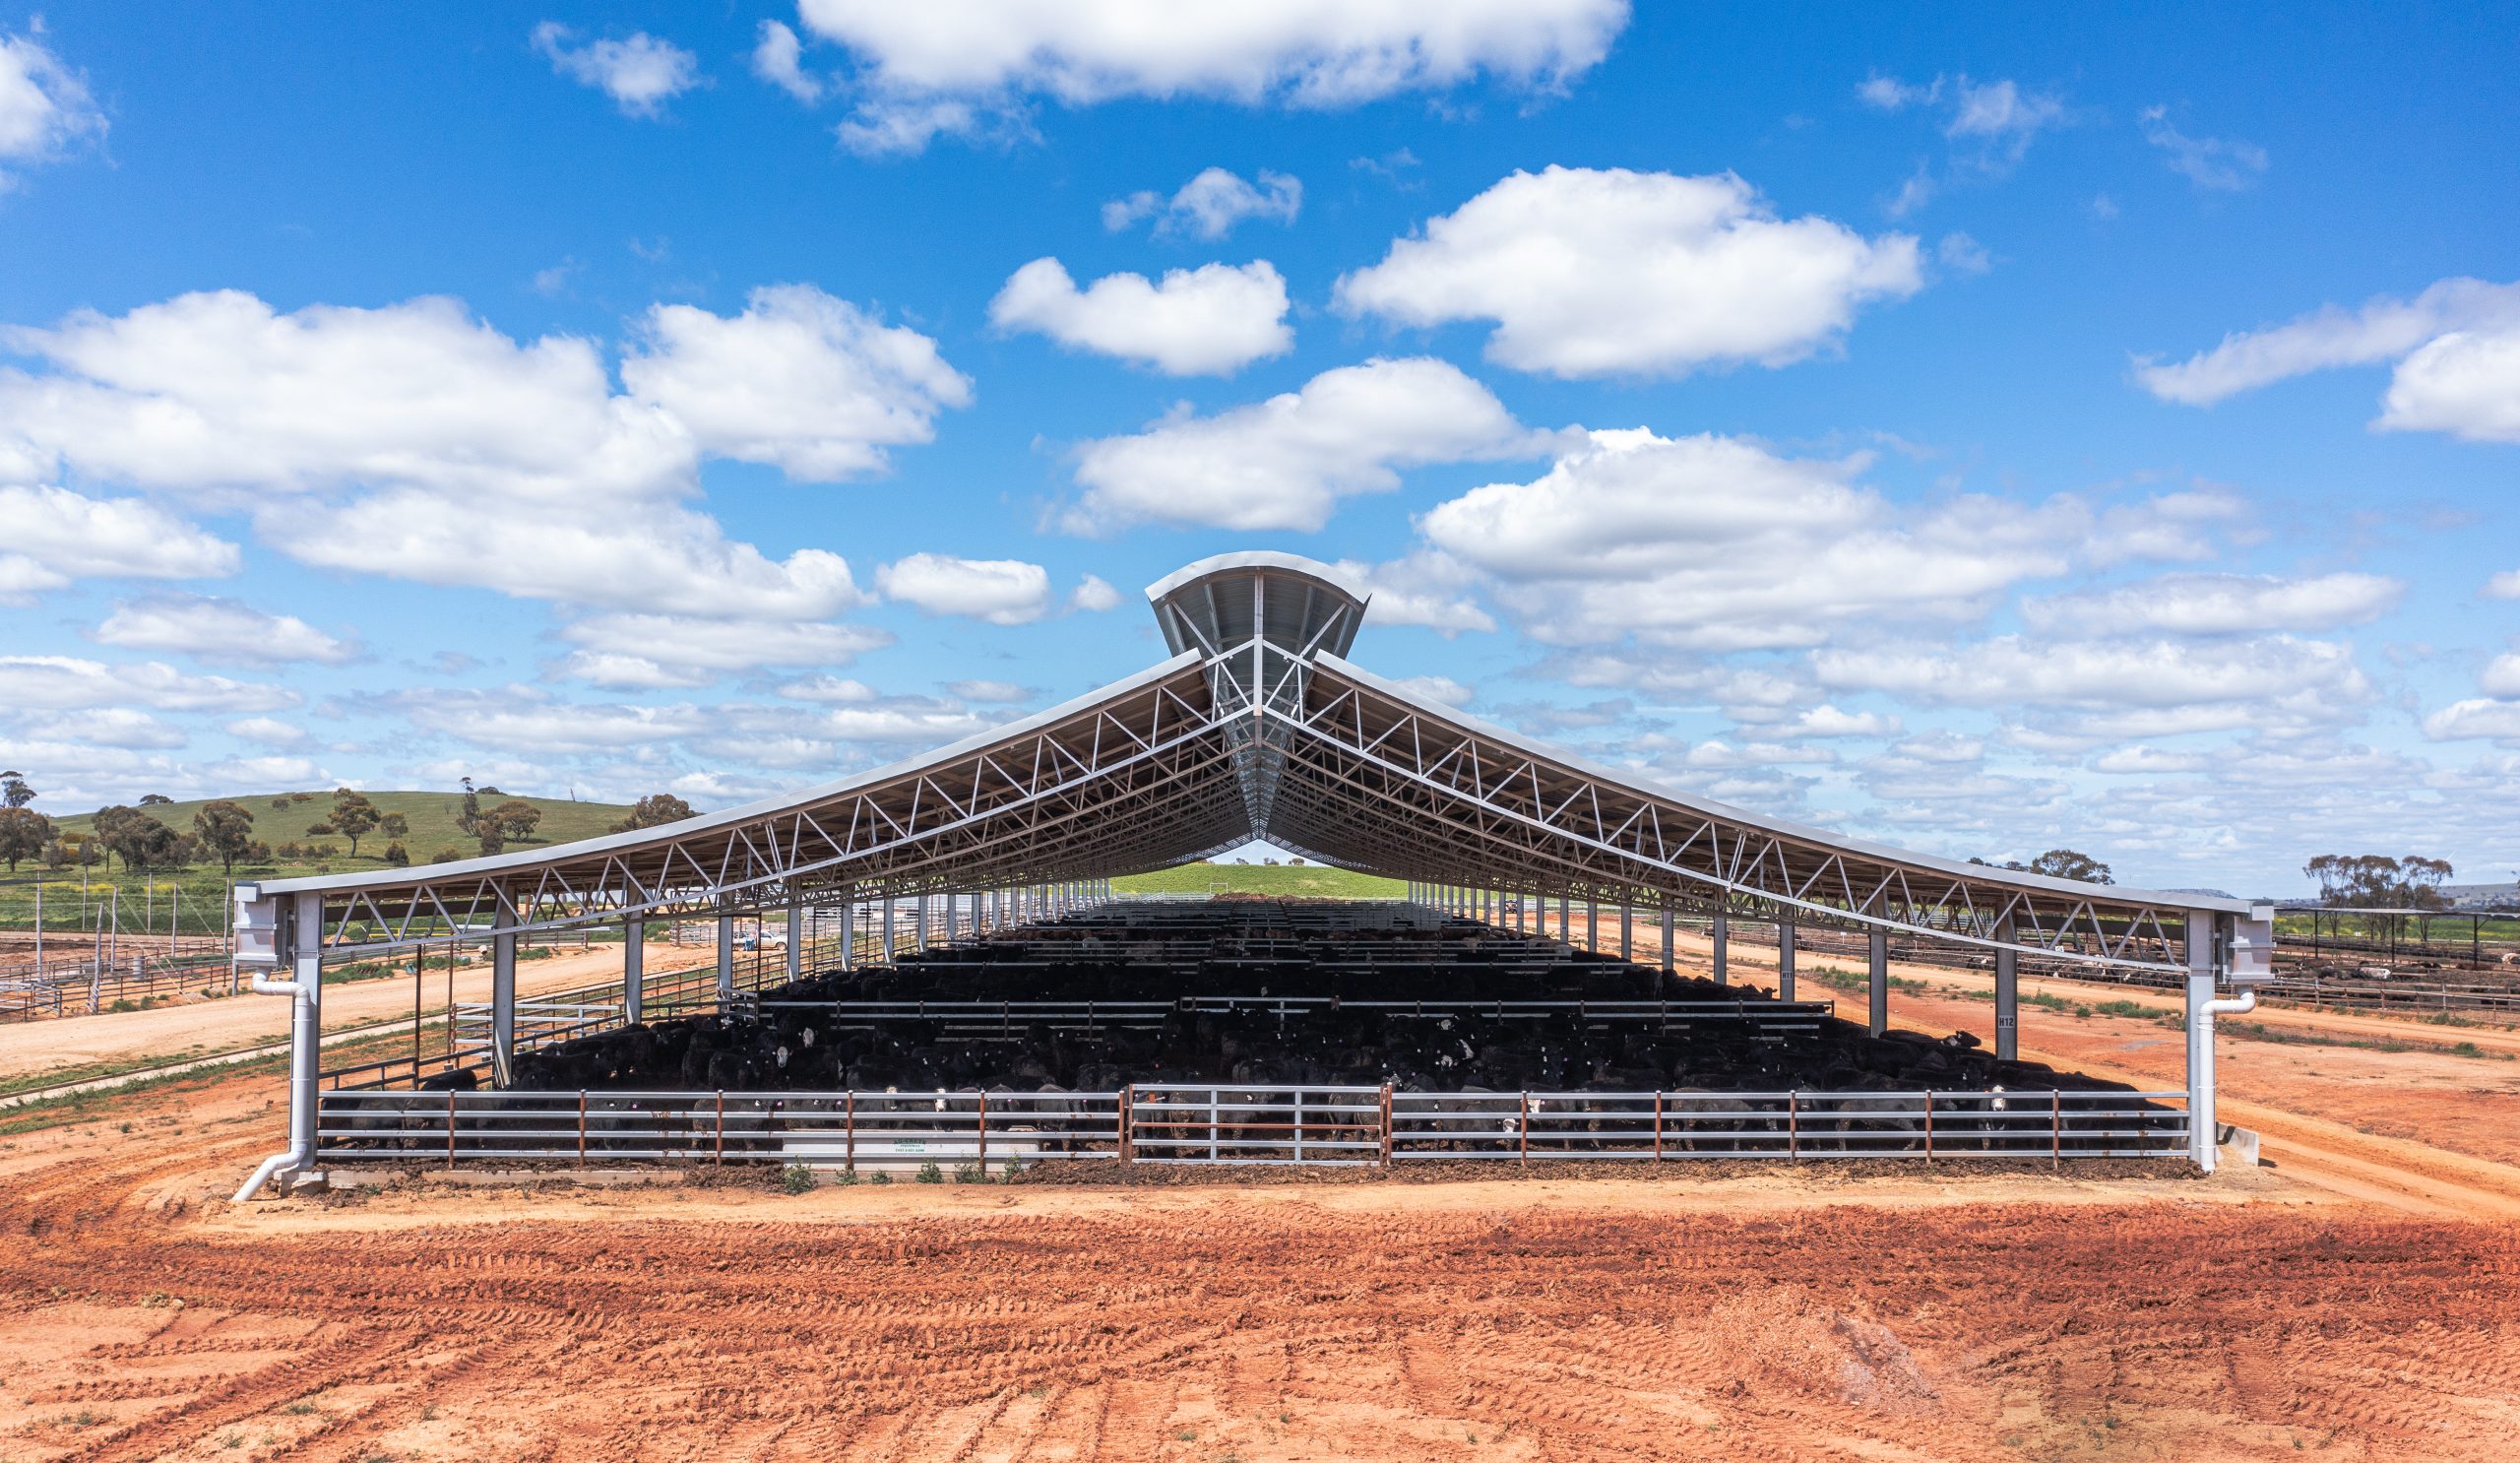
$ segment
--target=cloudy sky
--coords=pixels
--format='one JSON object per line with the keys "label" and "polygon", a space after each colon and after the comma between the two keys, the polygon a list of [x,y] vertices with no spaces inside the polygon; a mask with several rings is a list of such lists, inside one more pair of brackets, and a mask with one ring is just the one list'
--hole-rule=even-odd
{"label": "cloudy sky", "polygon": [[2520,30],[2490,9],[2068,12],[1629,8],[1617,0],[808,1],[792,6],[105,7],[38,11],[0,2],[0,754],[64,813],[141,795],[444,786],[469,773],[514,791],[625,798],[664,788],[711,806],[835,777],[1082,692],[1160,654],[1140,587],[1200,555],[1273,546],[1346,564],[1375,591],[1359,659],[1487,717],[1721,798],[1954,856],[2023,857],[2066,843],[2146,883],[2286,893],[2317,852],[2426,853],[2488,880],[2520,867],[2520,210],[2509,141],[2520,114]]}

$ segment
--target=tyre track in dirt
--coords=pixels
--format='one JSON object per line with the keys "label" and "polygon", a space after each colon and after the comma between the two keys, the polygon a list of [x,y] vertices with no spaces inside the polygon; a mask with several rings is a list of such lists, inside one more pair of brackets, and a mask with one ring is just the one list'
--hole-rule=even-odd
{"label": "tyre track in dirt", "polygon": [[[300,1198],[232,1211],[180,1182],[259,1155],[268,1133],[200,1132],[204,1119],[254,1109],[217,1090],[187,1098],[186,1131],[92,1122],[0,1160],[0,1355],[44,1358],[0,1406],[0,1452],[32,1459],[224,1458],[448,1463],[472,1457],[926,1459],[960,1456],[1157,1460],[1387,1458],[2195,1458],[2445,1459],[2504,1462],[2520,1366],[2520,1226],[2416,1220],[2344,1206],[2291,1211],[2147,1183],[2124,1199],[1875,1207],[1836,1183],[1802,1203],[1732,1209],[1719,1186],[1676,1205],[1647,1183],[1409,1188],[1289,1196],[1224,1188],[1086,1196],[1053,1189],[855,1193],[680,1192],[609,1200],[623,1209],[539,1221],[546,1199],[486,1189],[403,1197],[500,1224],[357,1224],[363,1210]],[[57,1419],[88,1405],[111,1418],[82,1432]]]}

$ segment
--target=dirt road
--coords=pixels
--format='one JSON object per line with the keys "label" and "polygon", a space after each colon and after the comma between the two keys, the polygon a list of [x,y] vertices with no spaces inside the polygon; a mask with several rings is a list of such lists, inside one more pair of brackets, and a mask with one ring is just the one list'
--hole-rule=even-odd
{"label": "dirt road", "polygon": [[[112,1012],[0,1026],[0,1080],[146,1058],[211,1054],[288,1039],[290,1002],[249,994],[187,999],[142,1011]],[[410,1016],[413,1007],[412,981],[406,977],[326,985],[324,992],[325,1028],[328,1032]],[[519,993],[528,995],[619,978],[620,950],[600,946],[518,965]],[[485,963],[458,971],[454,986],[459,1003],[488,1000],[490,967]],[[421,984],[424,1015],[444,1012],[448,983],[442,969],[434,965]]]}

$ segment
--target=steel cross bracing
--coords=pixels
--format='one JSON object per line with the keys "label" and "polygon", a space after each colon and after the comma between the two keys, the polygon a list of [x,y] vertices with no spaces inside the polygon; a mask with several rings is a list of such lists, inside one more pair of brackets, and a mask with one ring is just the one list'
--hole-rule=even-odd
{"label": "steel cross bracing", "polygon": [[257,901],[317,887],[326,893],[324,944],[345,956],[500,928],[526,932],[639,918],[687,918],[809,903],[1102,877],[1180,862],[1245,842],[1249,806],[1240,791],[1247,765],[1224,736],[1202,662],[1185,656],[1025,732],[747,818],[704,820],[530,855],[368,875],[272,882],[239,891]]}
{"label": "steel cross bracing", "polygon": [[2256,914],[2236,901],[2103,888],[1934,859],[1759,817],[1598,767],[1425,702],[1343,660],[1366,604],[1318,565],[1281,554],[1205,560],[1150,591],[1173,658],[1086,698],[922,758],[765,804],[633,834],[441,865],[239,886],[240,922],[294,939],[273,913],[288,894],[323,893],[323,947],[344,957],[429,941],[598,924],[1114,876],[1170,865],[1261,839],[1320,860],[1419,882],[1888,929],[2101,966],[2188,970],[2187,922]]}
{"label": "steel cross bracing", "polygon": [[1394,877],[1624,902],[1726,909],[1752,919],[1791,918],[1892,929],[1992,948],[2004,945],[2048,957],[2106,966],[2184,970],[2187,918],[2199,899],[2164,900],[2070,884],[2052,893],[1995,873],[1980,878],[1722,816],[1544,755],[1515,740],[1470,729],[1462,720],[1336,663],[1315,666],[1310,703],[1296,716],[1283,783],[1290,789],[1273,831],[1340,861]]}

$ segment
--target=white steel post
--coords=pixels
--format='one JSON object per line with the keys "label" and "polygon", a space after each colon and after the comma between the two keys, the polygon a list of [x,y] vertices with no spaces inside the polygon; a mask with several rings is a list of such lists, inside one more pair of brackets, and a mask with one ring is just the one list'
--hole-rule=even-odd
{"label": "white steel post", "polygon": [[881,924],[878,938],[879,964],[890,965],[893,961],[896,947],[894,938],[896,903],[894,895],[888,890],[882,899],[880,915]]}
{"label": "white steel post", "polygon": [[1713,913],[1711,923],[1712,965],[1712,979],[1719,985],[1729,985],[1729,910],[1721,905]]}
{"label": "white steel post", "polygon": [[915,949],[922,950],[929,948],[931,941],[930,914],[931,898],[927,893],[921,893],[915,898],[914,922]]}
{"label": "white steel post", "polygon": [[2012,947],[2015,931],[2012,917],[2008,914],[1999,919],[1993,929],[1993,937],[2002,942],[1994,953],[1995,1055],[2002,1060],[2017,1060],[2018,1053],[2018,951]]}
{"label": "white steel post", "polygon": [[733,918],[731,914],[722,912],[717,919],[716,986],[718,1002],[722,1010],[731,1004],[734,992],[734,948]]}
{"label": "white steel post", "polygon": [[1669,901],[1669,896],[1665,896],[1660,911],[1661,938],[1661,954],[1660,969],[1664,975],[1671,975],[1675,969],[1675,922],[1673,907]]}
{"label": "white steel post", "polygon": [[1619,936],[1621,961],[1633,961],[1633,904],[1623,901],[1619,907]]}
{"label": "white steel post", "polygon": [[790,984],[802,978],[804,911],[801,903],[791,903],[787,912],[787,945],[785,961],[785,977]]}
{"label": "white steel post", "polygon": [[1601,953],[1603,946],[1600,928],[1600,901],[1596,898],[1587,898],[1587,935],[1584,948],[1593,953]]}
{"label": "white steel post", "polygon": [[845,971],[854,970],[856,966],[854,947],[857,903],[854,888],[845,891],[841,905],[842,922],[840,966]]}
{"label": "white steel post", "polygon": [[292,1150],[302,1152],[305,1164],[313,1164],[317,1146],[321,1078],[322,926],[324,902],[320,891],[296,894],[291,928],[294,994],[289,1091],[289,1119]]}
{"label": "white steel post", "polygon": [[[516,963],[517,939],[512,927],[519,922],[518,914],[507,889],[494,890],[493,921],[492,1019],[491,1050],[494,1086],[505,1090],[511,1083],[516,1032]],[[316,915],[320,922],[320,903]]]}
{"label": "white steel post", "polygon": [[1885,928],[1875,925],[1868,928],[1868,1028],[1870,1035],[1877,1037],[1885,1035],[1888,1024],[1888,934]]}
{"label": "white steel post", "polygon": [[624,1020],[627,1025],[642,1024],[644,1017],[644,920],[632,919],[625,922],[623,959],[624,986]]}
{"label": "white steel post", "polygon": [[1777,921],[1779,980],[1779,998],[1788,1001],[1796,999],[1796,938],[1794,919],[1791,914],[1781,913]]}

